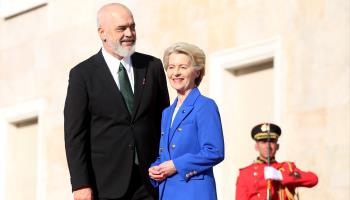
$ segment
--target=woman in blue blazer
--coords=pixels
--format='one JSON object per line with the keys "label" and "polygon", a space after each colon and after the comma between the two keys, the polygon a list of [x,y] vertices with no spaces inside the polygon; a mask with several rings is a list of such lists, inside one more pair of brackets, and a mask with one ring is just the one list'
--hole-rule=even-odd
{"label": "woman in blue blazer", "polygon": [[221,162],[224,158],[224,143],[221,122],[219,112],[216,104],[213,100],[202,95],[197,87],[200,83],[205,73],[205,55],[203,51],[197,47],[193,45],[185,43],[176,43],[171,46],[165,51],[163,61],[170,84],[177,91],[177,97],[172,105],[164,110],[162,114],[161,129],[161,135],[159,151],[159,156],[149,169],[149,174],[152,183],[155,187],[159,186],[159,199],[164,200],[213,200],[217,199],[215,182],[213,171],[213,166]]}

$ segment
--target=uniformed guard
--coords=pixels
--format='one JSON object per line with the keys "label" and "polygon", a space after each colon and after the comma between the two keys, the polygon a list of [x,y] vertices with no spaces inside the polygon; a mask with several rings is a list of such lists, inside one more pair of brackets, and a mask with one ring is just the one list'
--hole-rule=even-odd
{"label": "uniformed guard", "polygon": [[252,164],[244,168],[240,169],[236,184],[236,200],[244,200],[269,199],[268,192],[271,200],[293,200],[297,199],[295,189],[298,187],[312,187],[316,185],[318,181],[318,177],[312,172],[307,172],[299,170],[293,162],[277,162],[275,159],[275,155],[279,148],[278,139],[281,134],[281,130],[279,126],[271,123],[263,123],[257,125],[252,129],[251,134],[252,138],[256,141],[255,148],[259,153],[257,160]]}

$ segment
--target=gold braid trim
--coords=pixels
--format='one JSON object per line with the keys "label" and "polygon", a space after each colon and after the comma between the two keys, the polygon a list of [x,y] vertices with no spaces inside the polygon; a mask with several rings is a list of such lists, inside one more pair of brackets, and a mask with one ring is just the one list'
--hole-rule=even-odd
{"label": "gold braid trim", "polygon": [[290,162],[287,162],[287,163],[289,167],[290,172],[293,172],[292,166]]}
{"label": "gold braid trim", "polygon": [[285,198],[285,194],[287,198],[287,200],[297,200],[293,197],[295,196],[289,191],[287,187],[284,187],[280,185],[280,187],[278,191],[279,197],[280,200],[284,200]]}
{"label": "gold braid trim", "polygon": [[278,191],[279,197],[280,200],[284,200],[284,197],[283,188],[281,184]]}
{"label": "gold braid trim", "polygon": [[[284,200],[284,194],[286,194],[288,200],[297,200],[294,197],[294,196],[289,190],[287,187],[280,185],[279,192],[278,190],[279,195],[279,199],[282,200]],[[288,166],[290,172],[293,172],[292,166],[290,162],[287,162]],[[281,168],[278,170],[283,171],[284,171],[284,168]]]}
{"label": "gold braid trim", "polygon": [[284,188],[286,189],[284,189],[287,196],[287,199],[290,200],[295,200],[294,195],[289,191],[287,187]]}

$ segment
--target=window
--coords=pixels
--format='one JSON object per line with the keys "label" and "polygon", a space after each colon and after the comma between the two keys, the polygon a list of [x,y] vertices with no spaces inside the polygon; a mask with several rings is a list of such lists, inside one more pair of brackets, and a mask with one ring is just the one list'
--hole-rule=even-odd
{"label": "window", "polygon": [[19,121],[12,122],[8,124],[7,147],[7,157],[5,169],[6,173],[6,177],[5,181],[6,187],[6,199],[12,199],[16,200],[25,199],[36,199],[37,173],[37,153],[38,123],[38,117],[32,117],[27,119],[23,119]]}
{"label": "window", "polygon": [[46,103],[43,99],[38,99],[36,100],[22,103],[18,103],[12,106],[0,108],[0,158],[1,162],[0,169],[0,199],[11,199],[15,200],[20,199],[43,199],[46,183],[41,180],[46,180],[45,155],[43,140],[43,128],[41,120]]}

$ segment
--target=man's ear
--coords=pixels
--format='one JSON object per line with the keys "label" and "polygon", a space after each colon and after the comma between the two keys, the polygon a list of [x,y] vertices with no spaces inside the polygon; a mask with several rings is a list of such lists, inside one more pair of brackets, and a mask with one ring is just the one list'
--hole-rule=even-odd
{"label": "man's ear", "polygon": [[277,143],[276,146],[276,150],[279,150],[279,143]]}
{"label": "man's ear", "polygon": [[99,27],[98,30],[99,35],[101,40],[104,42],[106,42],[106,36],[105,32],[103,28]]}

